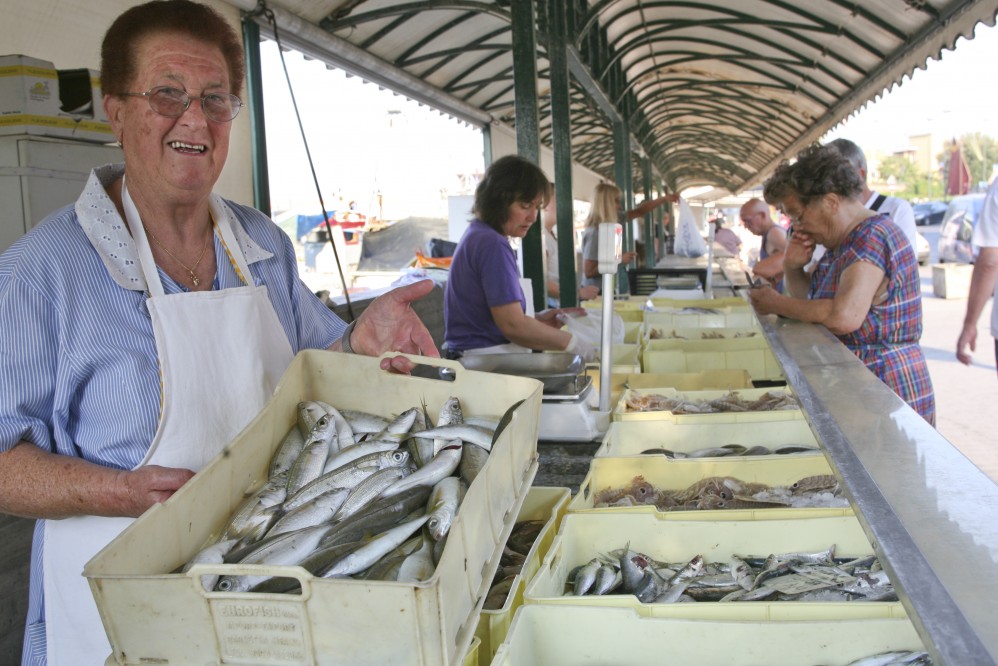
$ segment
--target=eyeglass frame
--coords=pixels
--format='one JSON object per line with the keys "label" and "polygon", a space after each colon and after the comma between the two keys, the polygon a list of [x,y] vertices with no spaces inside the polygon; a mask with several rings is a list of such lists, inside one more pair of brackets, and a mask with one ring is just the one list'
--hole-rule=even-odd
{"label": "eyeglass frame", "polygon": [[[188,110],[192,101],[197,98],[200,102],[202,111],[207,119],[217,123],[224,123],[231,122],[239,113],[245,104],[239,97],[231,93],[221,93],[217,92],[203,93],[197,97],[193,97],[185,90],[171,86],[156,86],[144,92],[122,92],[117,95],[128,97],[144,97],[152,110],[163,117],[174,118],[181,118]],[[161,91],[177,91],[186,97],[181,113],[174,115],[166,114],[156,108],[153,104],[153,95]],[[205,99],[211,97],[223,98],[227,97],[231,100],[235,100],[233,116],[225,120],[219,120],[211,116],[205,107]]]}

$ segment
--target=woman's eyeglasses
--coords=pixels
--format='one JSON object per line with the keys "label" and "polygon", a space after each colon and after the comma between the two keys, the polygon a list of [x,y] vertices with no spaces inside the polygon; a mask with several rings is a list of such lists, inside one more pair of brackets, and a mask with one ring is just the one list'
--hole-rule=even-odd
{"label": "woman's eyeglasses", "polygon": [[[153,111],[165,117],[177,118],[183,115],[188,109],[193,98],[186,91],[166,86],[159,86],[144,92],[124,92],[119,95],[145,97]],[[235,95],[227,93],[206,93],[199,97],[202,109],[206,117],[212,121],[222,123],[231,121],[239,112],[244,103]]]}

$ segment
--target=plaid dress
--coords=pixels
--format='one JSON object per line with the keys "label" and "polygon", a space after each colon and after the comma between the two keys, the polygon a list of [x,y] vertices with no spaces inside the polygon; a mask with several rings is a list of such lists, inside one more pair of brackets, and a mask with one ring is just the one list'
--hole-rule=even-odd
{"label": "plaid dress", "polygon": [[817,265],[811,280],[810,299],[833,299],[843,273],[853,262],[866,261],[883,270],[887,279],[886,298],[879,304],[872,305],[860,328],[849,334],[837,336],[874,374],[931,424],[935,423],[934,393],[923,353],[919,345],[922,329],[921,287],[915,252],[903,232],[884,215],[876,215],[860,223],[836,249],[827,251]]}

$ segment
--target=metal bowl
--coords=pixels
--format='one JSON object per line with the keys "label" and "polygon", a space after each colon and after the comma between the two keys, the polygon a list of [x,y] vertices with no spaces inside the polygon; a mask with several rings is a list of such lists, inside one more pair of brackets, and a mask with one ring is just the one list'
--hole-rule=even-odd
{"label": "metal bowl", "polygon": [[574,391],[576,378],[585,371],[585,364],[580,356],[562,352],[550,353],[523,353],[468,355],[463,356],[459,360],[463,367],[470,370],[488,372],[533,378],[542,382],[545,393],[559,393]]}

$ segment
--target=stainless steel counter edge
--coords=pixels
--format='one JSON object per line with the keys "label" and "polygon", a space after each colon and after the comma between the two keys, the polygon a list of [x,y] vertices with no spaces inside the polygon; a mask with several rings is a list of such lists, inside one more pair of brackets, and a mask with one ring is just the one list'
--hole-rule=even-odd
{"label": "stainless steel counter edge", "polygon": [[998,617],[998,486],[873,375],[862,363],[823,327],[767,316],[759,318],[775,355],[801,402],[807,417],[852,502],[857,515],[881,560],[896,584],[898,595],[938,666],[998,665],[998,636],[994,618]]}

